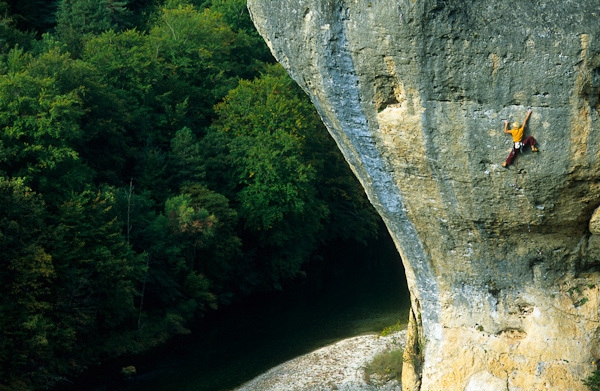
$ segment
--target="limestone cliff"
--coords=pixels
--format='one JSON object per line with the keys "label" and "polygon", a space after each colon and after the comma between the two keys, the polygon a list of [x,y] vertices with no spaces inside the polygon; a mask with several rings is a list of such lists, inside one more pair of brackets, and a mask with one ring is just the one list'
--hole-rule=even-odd
{"label": "limestone cliff", "polygon": [[[277,58],[310,96],[322,118],[392,234],[404,262],[412,297],[411,325],[403,380],[405,390],[586,390],[581,380],[589,375],[600,352],[599,336],[600,238],[600,224],[589,221],[600,202],[600,3],[596,0],[276,0],[248,0],[248,6],[256,25]],[[511,167],[501,166],[511,148],[511,137],[503,133],[503,119],[522,122],[529,107],[533,112],[525,132],[537,138],[540,152],[534,155],[528,148]]]}

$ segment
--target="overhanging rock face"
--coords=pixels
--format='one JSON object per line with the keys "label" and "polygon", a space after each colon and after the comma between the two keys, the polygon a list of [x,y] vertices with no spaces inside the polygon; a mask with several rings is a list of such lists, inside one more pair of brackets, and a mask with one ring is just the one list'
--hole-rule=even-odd
{"label": "overhanging rock face", "polygon": [[[582,382],[594,369],[592,362],[600,356],[599,290],[600,286],[600,225],[594,212],[600,203],[600,2],[593,0],[492,0],[488,1],[462,0],[248,0],[248,6],[255,23],[276,57],[310,96],[322,118],[392,234],[404,262],[412,298],[409,346],[405,353],[404,390],[586,390]],[[508,169],[501,166],[512,146],[511,137],[503,133],[503,119],[522,122],[529,107],[533,110],[526,132],[538,139],[540,152],[534,155],[528,147]]]}

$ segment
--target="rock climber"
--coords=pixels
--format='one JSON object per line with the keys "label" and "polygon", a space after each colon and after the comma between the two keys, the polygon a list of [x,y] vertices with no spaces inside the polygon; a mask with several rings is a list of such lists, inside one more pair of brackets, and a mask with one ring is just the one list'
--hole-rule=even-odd
{"label": "rock climber", "polygon": [[508,129],[508,120],[504,120],[504,133],[511,134],[513,139],[513,147],[507,159],[502,165],[502,167],[506,167],[510,165],[513,161],[515,157],[518,152],[522,152],[524,147],[531,145],[532,152],[536,152],[540,151],[535,146],[537,142],[533,136],[529,136],[523,139],[525,128],[532,111],[530,108],[522,125],[522,126],[517,122],[513,123],[512,129]]}

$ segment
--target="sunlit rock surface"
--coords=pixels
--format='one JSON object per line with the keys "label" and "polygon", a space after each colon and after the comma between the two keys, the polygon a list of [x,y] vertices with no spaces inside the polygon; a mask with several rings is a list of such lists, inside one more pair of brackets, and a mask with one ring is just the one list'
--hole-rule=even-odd
{"label": "sunlit rock surface", "polygon": [[[592,215],[600,203],[600,114],[600,2],[593,0],[483,0],[248,0],[248,7],[256,25],[277,58],[310,96],[331,133],[390,231],[403,258],[412,297],[412,337],[408,341],[402,386],[407,390],[586,390],[581,380],[590,375],[599,350],[600,224]],[[503,133],[503,119],[522,122],[529,107],[533,110],[526,132],[538,139],[540,152],[534,155],[528,148],[509,169],[500,167],[511,147],[511,137]]]}

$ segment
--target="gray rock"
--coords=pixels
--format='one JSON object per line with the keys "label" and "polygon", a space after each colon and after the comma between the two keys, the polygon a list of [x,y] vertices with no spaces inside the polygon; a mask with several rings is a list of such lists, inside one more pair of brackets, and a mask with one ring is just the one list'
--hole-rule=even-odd
{"label": "gray rock", "polygon": [[[309,96],[391,233],[404,262],[411,294],[415,335],[411,364],[404,367],[413,373],[413,383],[403,381],[404,390],[465,390],[489,381],[492,389],[517,389],[586,390],[581,380],[592,374],[592,361],[600,356],[599,333],[600,242],[590,231],[590,218],[600,203],[600,125],[600,3],[595,0],[493,0],[485,1],[461,0],[248,0],[248,6],[255,23],[276,57]],[[534,155],[528,147],[508,169],[501,166],[512,146],[510,136],[503,133],[503,120],[522,122],[529,107],[533,112],[525,133],[538,139],[540,152]]]}

